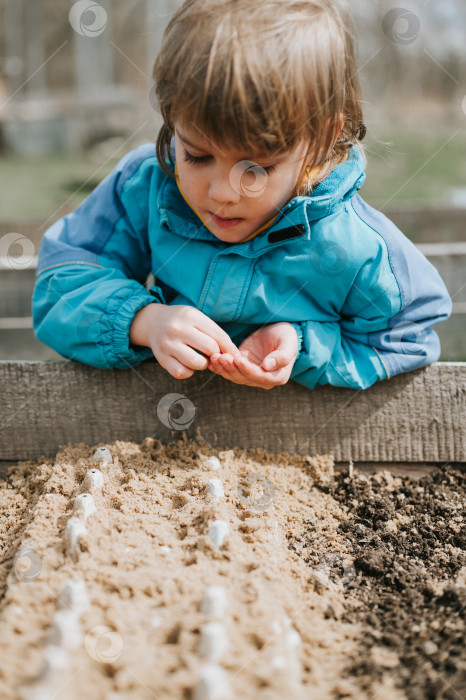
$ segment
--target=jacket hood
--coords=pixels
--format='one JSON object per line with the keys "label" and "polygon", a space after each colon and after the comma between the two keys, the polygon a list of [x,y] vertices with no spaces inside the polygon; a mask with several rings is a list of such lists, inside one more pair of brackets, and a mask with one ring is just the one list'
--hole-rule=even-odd
{"label": "jacket hood", "polygon": [[[314,190],[309,196],[296,196],[283,207],[274,220],[271,226],[257,234],[256,238],[265,238],[273,232],[295,227],[300,236],[304,233],[310,234],[309,223],[329,215],[339,208],[358,191],[366,179],[364,157],[359,146],[352,146],[348,151],[348,158],[337,166],[333,170]],[[175,178],[167,177],[159,190],[157,204],[162,220],[178,232],[183,232],[186,236],[206,240],[218,240],[195,213],[182,196]],[[167,161],[173,173],[175,168]],[[173,159],[175,155],[173,147],[171,150]]]}

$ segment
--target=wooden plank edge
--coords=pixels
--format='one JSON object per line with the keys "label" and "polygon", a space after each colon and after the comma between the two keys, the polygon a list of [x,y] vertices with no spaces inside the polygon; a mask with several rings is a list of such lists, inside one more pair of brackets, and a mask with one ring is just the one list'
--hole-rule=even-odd
{"label": "wooden plank edge", "polygon": [[[58,360],[57,359],[45,360],[0,360],[0,366],[8,364],[23,365],[29,365],[33,364],[38,365],[64,365],[72,363],[78,365],[82,365],[91,369],[100,369],[98,368],[94,368],[90,365],[86,365],[78,361],[73,361],[67,358]],[[434,364],[442,366],[458,366],[466,369],[466,361],[436,361]],[[155,360],[150,359],[149,363],[157,364]],[[100,370],[103,372],[110,372],[113,370],[108,370]],[[117,371],[130,371],[130,369],[125,369]],[[399,377],[403,375],[395,375]]]}
{"label": "wooden plank edge", "polygon": [[[384,471],[388,471],[395,476],[405,476],[415,478],[419,478],[426,476],[443,467],[448,465],[461,472],[466,472],[466,463],[456,462],[445,462],[427,463],[421,462],[417,463],[399,462],[353,462],[353,473],[373,474]],[[335,470],[338,472],[349,472],[349,461],[345,462],[335,462]]]}

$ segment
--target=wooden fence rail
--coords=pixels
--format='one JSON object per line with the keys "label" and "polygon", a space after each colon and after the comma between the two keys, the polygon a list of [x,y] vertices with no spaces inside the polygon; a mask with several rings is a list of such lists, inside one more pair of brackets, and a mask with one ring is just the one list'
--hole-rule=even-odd
{"label": "wooden fence rail", "polygon": [[466,363],[441,362],[379,382],[364,391],[325,386],[311,390],[292,381],[269,391],[234,384],[208,371],[196,373],[187,380],[177,381],[154,360],[127,370],[100,370],[69,360],[54,362],[0,362],[0,462],[53,457],[61,444],[83,442],[94,445],[119,439],[139,442],[149,436],[168,442],[182,436],[195,437],[198,431],[213,447],[226,449],[236,446],[243,448],[262,447],[272,452],[287,451],[300,454],[333,454],[336,461],[423,463],[466,462]]}

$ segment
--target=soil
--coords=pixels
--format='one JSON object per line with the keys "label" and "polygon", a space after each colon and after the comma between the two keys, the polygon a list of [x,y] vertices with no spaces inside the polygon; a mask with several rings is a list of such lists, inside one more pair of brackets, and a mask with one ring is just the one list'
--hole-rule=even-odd
{"label": "soil", "polygon": [[[208,663],[200,643],[206,623],[213,619],[201,608],[205,592],[213,583],[225,589],[227,606],[220,619],[229,645],[216,662],[229,680],[221,697],[249,700],[321,700],[337,698],[388,700],[466,697],[466,673],[464,607],[466,603],[465,476],[448,467],[420,480],[383,473],[374,475],[335,473],[332,455],[272,455],[261,449],[216,451],[198,435],[196,440],[181,439],[167,446],[148,437],[142,444],[119,441],[105,445],[63,445],[55,459],[17,463],[0,487],[0,697],[10,700],[71,700],[88,696],[96,700],[150,699],[198,700],[200,678]],[[80,613],[78,641],[69,647],[60,666],[44,672],[44,659],[57,642],[51,634],[62,591],[72,576],[85,580],[90,605]],[[105,478],[103,493],[93,493],[97,512],[85,521],[87,532],[78,543],[74,559],[65,545],[66,526],[88,470],[98,467]],[[221,548],[214,545],[208,534],[213,520],[224,520],[230,529]],[[92,460],[99,446],[109,447],[113,459],[106,466]],[[214,497],[207,487],[210,479],[221,479],[225,497]],[[221,461],[217,470],[206,460],[214,455]],[[27,559],[29,570],[20,568]]]}
{"label": "soil", "polygon": [[[342,473],[324,490],[348,508],[348,519],[340,524],[339,533],[345,534],[345,544],[352,550],[354,569],[345,572],[338,561],[330,563],[331,576],[343,578],[351,604],[346,606],[343,620],[363,625],[363,633],[359,640],[360,653],[345,667],[348,673],[361,679],[377,677],[386,668],[393,668],[392,680],[411,700],[429,700],[439,698],[455,700],[466,697],[466,631],[465,621],[466,599],[466,475],[447,465],[420,479],[394,476],[388,472],[371,475],[356,474],[351,478]],[[306,530],[298,541],[289,545],[311,564],[315,563],[315,542]]]}
{"label": "soil", "polygon": [[396,653],[400,660],[396,682],[412,700],[452,699],[466,698],[466,475],[447,466],[417,481],[407,478],[395,479],[388,474],[350,480],[340,477],[330,491],[340,502],[344,502],[349,508],[349,519],[339,527],[352,544],[355,557],[354,564],[359,577],[351,584],[358,599],[364,603],[364,607],[347,613],[343,619],[364,624],[360,661],[352,666],[351,672],[363,676],[376,674],[380,666],[367,652],[370,646],[381,642]]}

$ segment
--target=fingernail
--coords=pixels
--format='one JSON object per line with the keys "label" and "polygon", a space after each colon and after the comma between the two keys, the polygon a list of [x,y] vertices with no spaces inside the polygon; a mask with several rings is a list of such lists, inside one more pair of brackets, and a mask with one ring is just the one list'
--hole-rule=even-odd
{"label": "fingernail", "polygon": [[266,369],[272,369],[276,367],[276,360],[273,358],[267,358],[264,363],[265,370]]}

